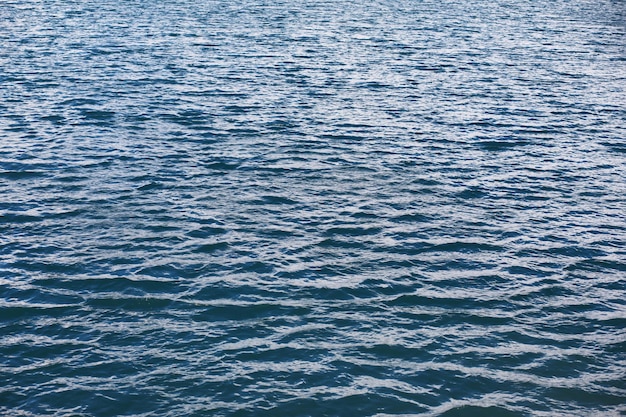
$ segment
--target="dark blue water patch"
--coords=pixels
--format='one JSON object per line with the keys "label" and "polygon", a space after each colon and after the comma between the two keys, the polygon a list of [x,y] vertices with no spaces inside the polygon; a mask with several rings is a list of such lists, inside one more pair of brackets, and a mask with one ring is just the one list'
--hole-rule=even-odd
{"label": "dark blue water patch", "polygon": [[[43,393],[38,393],[36,401],[29,401],[29,405],[26,409],[32,413],[44,413],[49,409],[55,409],[67,414],[75,413],[75,407],[68,407],[68,404],[72,404],[72,399],[77,399],[83,404],[81,408],[82,412],[91,413],[97,413],[101,415],[114,415],[120,412],[126,415],[145,412],[154,407],[143,402],[141,398],[158,400],[164,396],[155,393],[145,392],[115,392],[109,389],[99,389],[93,386],[68,387],[64,382],[50,383],[49,388],[55,395],[47,395]],[[117,367],[115,371],[120,372]]]}
{"label": "dark blue water patch", "polygon": [[94,296],[89,298],[85,301],[85,305],[92,308],[121,311],[133,311],[142,312],[148,310],[155,312],[168,310],[167,309],[176,307],[176,302],[167,298],[152,297],[148,296],[130,297],[119,294],[106,297],[102,297]]}
{"label": "dark blue water patch", "polygon": [[262,195],[260,200],[250,202],[249,204],[270,205],[294,205],[299,203],[289,198],[281,196],[271,195]]}
{"label": "dark blue water patch", "polygon": [[496,309],[500,306],[507,308],[507,302],[494,300],[483,300],[472,297],[464,298],[432,297],[416,294],[406,294],[390,300],[383,302],[390,307],[397,306],[433,307],[444,309],[449,309],[453,311],[461,309]]}
{"label": "dark blue water patch", "polygon": [[102,121],[109,121],[115,117],[115,112],[102,110],[89,109],[85,109],[80,112],[83,118],[87,120]]}
{"label": "dark blue water patch", "polygon": [[85,277],[80,279],[65,280],[59,279],[48,279],[38,280],[38,284],[44,288],[48,288],[52,290],[58,290],[71,291],[80,294],[87,295],[93,293],[106,292],[123,294],[137,296],[142,296],[150,294],[175,294],[184,290],[177,281],[166,280],[142,279],[130,279],[126,277],[109,277],[99,278],[89,278]]}
{"label": "dark blue water patch", "polygon": [[527,146],[531,144],[531,142],[523,140],[484,140],[477,142],[477,146],[488,151],[504,151],[521,146]]}
{"label": "dark blue water patch", "polygon": [[88,176],[80,175],[73,175],[69,174],[71,175],[58,175],[54,177],[54,181],[57,181],[63,183],[83,183],[87,182],[90,178]]}
{"label": "dark blue water patch", "polygon": [[186,233],[187,236],[194,238],[204,239],[209,238],[220,235],[227,234],[228,230],[222,227],[206,226],[197,229],[191,230]]}
{"label": "dark blue water patch", "polygon": [[35,261],[28,259],[24,259],[12,263],[10,267],[32,272],[39,272],[47,274],[61,273],[76,274],[87,272],[88,270],[86,265],[80,262],[54,262],[56,261],[49,262]]}
{"label": "dark blue water patch", "polygon": [[[595,333],[595,329],[593,329],[592,324],[586,320],[580,318],[585,316],[583,315],[576,315],[576,320],[568,320],[558,324],[549,324],[536,326],[538,331],[554,332],[566,336],[574,336],[579,337],[582,335],[591,335]],[[558,311],[562,309],[555,309]],[[572,313],[572,317],[573,315],[576,313]]]}
{"label": "dark blue water patch", "polygon": [[[333,415],[338,410],[349,410],[356,413],[363,413],[372,408],[380,412],[387,412],[391,414],[401,414],[423,412],[427,410],[426,408],[417,406],[410,401],[403,401],[398,399],[393,395],[376,395],[354,394],[339,398],[324,399],[325,397],[308,399],[299,399],[292,401],[282,401],[280,406],[271,407],[269,410],[262,412],[262,415],[291,415],[301,417],[306,417],[316,415]],[[249,412],[243,412],[236,414],[243,416],[254,415]]]}
{"label": "dark blue water patch", "polygon": [[586,259],[579,261],[575,262],[569,265],[565,269],[568,271],[601,271],[605,270],[626,271],[626,263],[615,260],[597,259]]}
{"label": "dark blue water patch", "polygon": [[325,236],[341,236],[345,237],[356,236],[363,236],[376,235],[380,233],[381,229],[377,227],[332,227],[325,230],[323,234]]}
{"label": "dark blue water patch", "polygon": [[227,160],[221,160],[214,161],[204,166],[206,169],[220,171],[229,171],[234,170],[240,167],[242,161],[235,160],[231,160],[225,159]]}
{"label": "dark blue water patch", "polygon": [[[606,348],[609,353],[619,355],[623,353],[626,348],[626,342],[620,342],[618,343],[612,344],[607,346]],[[625,388],[623,383],[622,382],[621,387],[621,388]]]}
{"label": "dark blue water patch", "polygon": [[614,152],[619,154],[626,153],[626,145],[618,142],[612,143],[614,142],[610,142],[606,143],[602,144],[607,147],[611,152]]}
{"label": "dark blue water patch", "polygon": [[503,407],[495,406],[490,406],[465,405],[461,406],[457,406],[438,415],[441,417],[479,417],[489,415],[507,417],[525,417],[529,415],[524,412],[511,410]]}
{"label": "dark blue water patch", "polygon": [[561,282],[555,279],[544,279],[536,283],[537,285],[531,290],[526,293],[511,295],[510,299],[513,301],[529,301],[548,300],[552,298],[564,297],[565,298],[574,295],[574,291],[566,286]]}
{"label": "dark blue water patch", "polygon": [[238,274],[236,273],[249,274],[251,273],[256,274],[269,274],[275,272],[275,266],[271,263],[259,261],[247,261],[236,265],[233,269],[233,273]]}
{"label": "dark blue water patch", "polygon": [[48,174],[44,171],[37,171],[22,170],[18,171],[0,171],[0,178],[11,180],[32,179],[45,176]]}
{"label": "dark blue water patch", "polygon": [[136,189],[139,191],[145,192],[145,191],[162,189],[166,186],[163,183],[159,182],[153,182],[155,181],[148,183],[141,186]]}
{"label": "dark blue water patch", "polygon": [[[595,326],[606,328],[606,331],[612,331],[609,329],[613,328],[616,331],[620,331],[620,329],[623,329],[626,324],[626,319],[618,317],[616,318],[606,318],[596,319]],[[604,307],[609,315],[612,309],[609,306]],[[602,304],[604,303],[598,303],[595,305]],[[598,308],[599,311],[602,308]]]}
{"label": "dark blue water patch", "polygon": [[432,217],[425,215],[417,213],[412,213],[410,214],[405,214],[397,216],[390,219],[392,221],[402,223],[428,223],[432,221]]}
{"label": "dark blue water patch", "polygon": [[586,360],[581,361],[581,357],[569,356],[559,359],[549,359],[541,361],[541,366],[533,369],[533,374],[543,377],[550,378],[562,378],[564,379],[569,378],[574,379],[579,377],[589,367],[597,366],[603,364],[594,363],[590,363]]}
{"label": "dark blue water patch", "polygon": [[44,220],[43,216],[15,213],[5,213],[0,215],[0,224],[17,224],[35,222],[40,222]]}
{"label": "dark blue water patch", "polygon": [[226,250],[229,246],[228,242],[214,242],[216,243],[211,243],[203,244],[199,245],[195,250],[194,248],[194,252],[203,253],[212,253],[218,251]]}
{"label": "dark blue water patch", "polygon": [[346,249],[361,250],[369,246],[367,244],[350,240],[331,238],[327,238],[317,242],[319,243],[315,244],[321,248],[334,248],[339,249],[341,248]]}
{"label": "dark blue water patch", "polygon": [[489,244],[468,242],[459,241],[457,242],[439,244],[432,244],[425,242],[419,242],[403,247],[395,247],[389,250],[390,252],[397,253],[404,253],[410,255],[414,255],[430,253],[465,253],[498,252],[504,251],[504,247]]}
{"label": "dark blue water patch", "polygon": [[22,322],[31,320],[36,317],[51,317],[61,318],[71,314],[75,311],[75,307],[71,305],[54,305],[42,303],[38,305],[38,303],[21,305],[17,302],[16,305],[3,307],[3,316],[2,320],[3,324],[15,321]]}

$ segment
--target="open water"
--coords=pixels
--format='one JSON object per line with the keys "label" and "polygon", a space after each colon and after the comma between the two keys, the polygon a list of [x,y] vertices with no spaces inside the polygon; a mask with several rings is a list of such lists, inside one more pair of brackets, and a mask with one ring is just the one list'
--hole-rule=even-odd
{"label": "open water", "polygon": [[0,3],[0,416],[624,416],[626,411],[626,5],[623,0],[360,0],[127,0],[5,0]]}

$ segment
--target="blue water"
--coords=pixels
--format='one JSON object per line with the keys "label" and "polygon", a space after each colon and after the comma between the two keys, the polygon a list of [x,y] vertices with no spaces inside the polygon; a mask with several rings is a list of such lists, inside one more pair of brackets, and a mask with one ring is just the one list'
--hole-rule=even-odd
{"label": "blue water", "polygon": [[102,0],[8,0],[0,3],[0,416],[626,416],[626,3],[621,0],[369,0],[357,1],[293,0]]}

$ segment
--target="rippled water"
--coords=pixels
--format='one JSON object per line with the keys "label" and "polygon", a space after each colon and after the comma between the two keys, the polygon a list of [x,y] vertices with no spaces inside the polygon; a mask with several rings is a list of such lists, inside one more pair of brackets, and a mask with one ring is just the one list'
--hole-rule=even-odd
{"label": "rippled water", "polygon": [[0,3],[0,414],[14,416],[557,416],[626,416],[626,2],[619,0],[445,1],[163,0],[98,1],[11,0]]}

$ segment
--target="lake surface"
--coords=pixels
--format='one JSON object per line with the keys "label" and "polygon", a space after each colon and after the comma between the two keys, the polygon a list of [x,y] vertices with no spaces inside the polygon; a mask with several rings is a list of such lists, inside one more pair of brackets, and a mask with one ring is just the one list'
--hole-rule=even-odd
{"label": "lake surface", "polygon": [[626,412],[626,2],[619,0],[459,0],[455,1],[193,0],[8,0],[0,8],[0,415],[22,416],[624,416]]}

